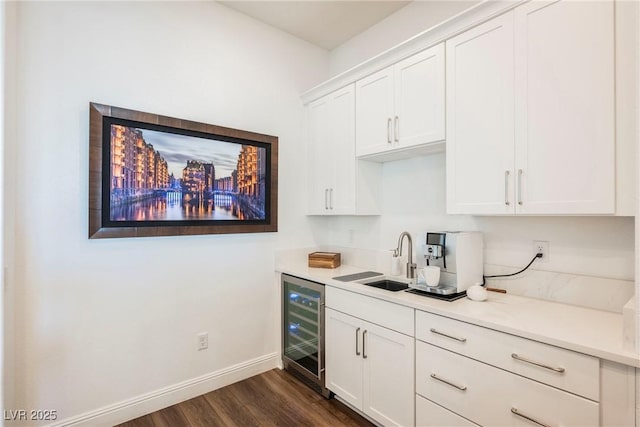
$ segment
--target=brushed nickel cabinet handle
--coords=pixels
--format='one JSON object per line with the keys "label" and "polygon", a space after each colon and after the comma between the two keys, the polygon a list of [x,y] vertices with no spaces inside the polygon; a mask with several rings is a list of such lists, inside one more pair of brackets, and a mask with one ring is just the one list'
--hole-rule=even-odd
{"label": "brushed nickel cabinet handle", "polygon": [[430,331],[431,332],[438,335],[442,336],[461,342],[466,342],[466,338],[461,338],[450,335],[436,330],[437,329],[431,328]]}
{"label": "brushed nickel cabinet handle", "polygon": [[395,116],[394,123],[394,136],[395,142],[398,142],[399,140],[399,117],[397,116]]}
{"label": "brushed nickel cabinet handle", "polygon": [[523,171],[524,170],[520,169],[518,171],[518,205],[523,205],[522,196],[522,177]]}
{"label": "brushed nickel cabinet handle", "polygon": [[430,377],[436,380],[441,382],[458,389],[458,390],[465,391],[467,390],[467,387],[458,385],[442,378],[437,376],[436,374],[432,373]]}
{"label": "brushed nickel cabinet handle", "polygon": [[535,365],[558,373],[563,373],[565,372],[565,368],[559,367],[554,367],[535,361],[522,357],[515,353],[512,353],[511,357],[516,360]]}
{"label": "brushed nickel cabinet handle", "polygon": [[328,210],[328,189],[325,189],[325,210]]}
{"label": "brushed nickel cabinet handle", "polygon": [[388,144],[390,144],[392,143],[391,136],[391,118],[388,118],[387,127],[387,140]]}
{"label": "brushed nickel cabinet handle", "polygon": [[504,182],[505,188],[505,205],[508,206],[510,205],[509,196],[508,189],[509,191],[509,178],[510,172],[511,171],[507,170],[505,172],[505,184]]}
{"label": "brushed nickel cabinet handle", "polygon": [[528,415],[526,415],[520,412],[515,408],[512,407],[511,410],[512,413],[531,422],[543,427],[550,427],[549,425],[542,422]]}
{"label": "brushed nickel cabinet handle", "polygon": [[366,344],[365,337],[366,339],[367,330],[364,330],[363,335],[363,342],[362,355],[363,359],[367,359],[366,350]]}
{"label": "brushed nickel cabinet handle", "polygon": [[359,333],[361,328],[358,327],[355,332],[356,337],[355,338],[355,344],[356,350],[355,352],[357,356],[360,356],[359,345],[359,338],[358,340]]}

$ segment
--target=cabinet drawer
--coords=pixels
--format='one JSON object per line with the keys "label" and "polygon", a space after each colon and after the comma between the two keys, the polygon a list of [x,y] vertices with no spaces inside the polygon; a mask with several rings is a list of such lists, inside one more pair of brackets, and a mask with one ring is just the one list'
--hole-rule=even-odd
{"label": "cabinet drawer", "polygon": [[477,424],[473,423],[446,409],[426,399],[419,395],[416,395],[416,427],[441,427],[445,426],[450,427],[477,427]]}
{"label": "cabinet drawer", "polygon": [[418,339],[544,383],[585,397],[599,402],[599,359],[594,357],[478,326],[425,312],[416,311],[416,335]]}
{"label": "cabinet drawer", "polygon": [[599,422],[599,404],[589,400],[528,379],[443,349],[418,341],[416,345],[416,392],[434,402],[481,425],[492,426],[501,426],[534,425],[524,417],[530,417],[543,425],[558,426],[597,426]]}
{"label": "cabinet drawer", "polygon": [[414,336],[414,310],[410,308],[378,299],[332,287],[328,286],[326,289],[326,306],[370,322],[399,332],[410,336]]}

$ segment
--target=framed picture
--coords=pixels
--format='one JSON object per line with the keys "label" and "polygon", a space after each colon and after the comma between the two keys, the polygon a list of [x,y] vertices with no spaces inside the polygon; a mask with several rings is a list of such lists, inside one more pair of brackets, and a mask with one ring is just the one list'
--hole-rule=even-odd
{"label": "framed picture", "polygon": [[277,137],[98,104],[90,102],[89,210],[89,238],[104,238],[260,232],[277,232],[277,203],[278,141]]}

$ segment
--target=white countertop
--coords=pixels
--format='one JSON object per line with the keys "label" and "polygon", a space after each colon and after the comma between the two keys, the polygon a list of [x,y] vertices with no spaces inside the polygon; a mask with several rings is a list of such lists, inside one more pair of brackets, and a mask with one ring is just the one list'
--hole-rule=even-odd
{"label": "white countertop", "polygon": [[483,302],[472,301],[466,298],[451,302],[434,299],[405,292],[392,292],[371,287],[353,282],[332,281],[332,277],[368,271],[363,268],[346,265],[333,269],[309,268],[305,262],[288,261],[276,266],[277,271],[354,292],[481,326],[594,356],[600,358],[640,368],[640,355],[623,348],[623,318],[621,314],[505,294],[490,292],[488,300]]}

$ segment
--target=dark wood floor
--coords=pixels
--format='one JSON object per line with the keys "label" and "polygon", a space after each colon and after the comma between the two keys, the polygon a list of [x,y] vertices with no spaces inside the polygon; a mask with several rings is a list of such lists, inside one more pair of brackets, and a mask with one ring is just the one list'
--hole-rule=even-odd
{"label": "dark wood floor", "polygon": [[369,427],[374,425],[335,399],[327,400],[286,372],[275,369],[259,375],[197,397],[142,417],[121,424],[116,427],[191,427],[236,426],[240,427],[255,426],[327,426],[336,427],[340,426]]}

